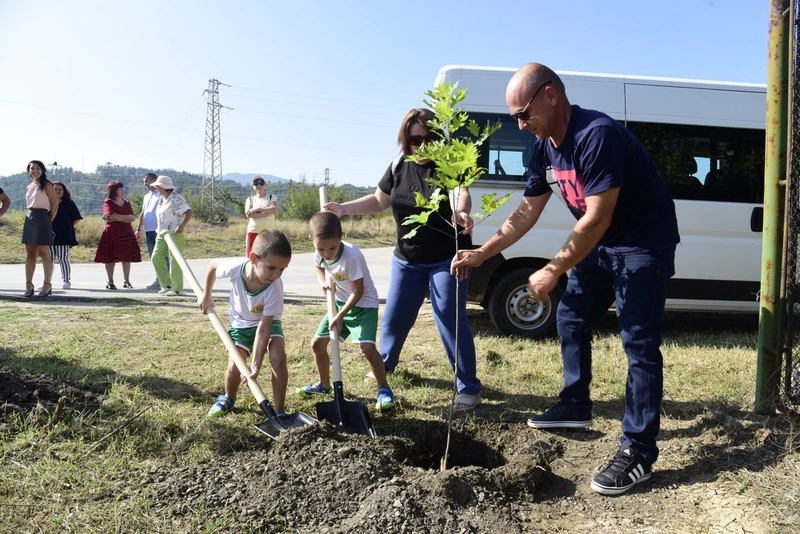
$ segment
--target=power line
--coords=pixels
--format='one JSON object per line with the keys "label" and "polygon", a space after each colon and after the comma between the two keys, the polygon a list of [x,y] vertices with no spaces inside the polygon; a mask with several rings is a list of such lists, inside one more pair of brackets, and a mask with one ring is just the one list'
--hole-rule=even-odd
{"label": "power line", "polygon": [[[364,114],[374,116],[379,116],[397,118],[398,114],[391,114],[355,109],[344,108],[325,105],[319,105],[302,102],[294,102],[282,100],[277,100],[269,98],[264,98],[252,96],[240,95],[233,93],[225,92],[225,97],[232,97],[269,102],[279,104],[290,104],[300,106],[303,108],[314,108],[338,111],[342,111],[350,113]],[[354,106],[357,104],[351,104]]]}
{"label": "power line", "polygon": [[385,109],[390,109],[407,110],[406,108],[395,106],[387,105],[384,103],[373,104],[369,103],[357,102],[342,100],[328,98],[318,95],[302,95],[294,93],[285,93],[276,91],[246,87],[235,85],[230,85],[227,87],[238,89],[248,90],[250,91],[288,96],[313,100],[327,101],[362,106],[377,107]]}
{"label": "power line", "polygon": [[[5,102],[18,105],[52,111],[68,113],[116,121],[157,127],[175,130],[181,130],[194,133],[203,133],[203,131],[198,129],[136,120],[75,110],[45,106],[5,99],[0,99],[0,102]],[[362,123],[352,121],[328,119],[321,117],[313,117],[269,112],[265,111],[236,108],[237,111],[242,111],[250,113],[263,114],[306,120],[332,122],[360,126],[390,128],[395,128],[396,126]]]}
{"label": "power line", "polygon": [[294,115],[274,112],[244,109],[236,107],[236,111],[285,117],[311,121],[320,121],[337,123],[360,126],[386,128],[397,128],[397,125],[376,124],[362,123],[350,121],[340,120],[314,116],[314,117]]}
{"label": "power line", "polygon": [[0,99],[0,102],[4,102],[51,111],[70,113],[104,119],[158,127],[202,133],[202,131],[197,129],[175,126],[117,117],[81,111],[38,105],[6,99]]}

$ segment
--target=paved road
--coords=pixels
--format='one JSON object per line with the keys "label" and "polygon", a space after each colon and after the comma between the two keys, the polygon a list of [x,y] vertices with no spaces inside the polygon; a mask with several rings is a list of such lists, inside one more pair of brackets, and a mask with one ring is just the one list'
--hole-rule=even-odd
{"label": "paved road", "polygon": [[[115,280],[118,290],[107,290],[105,269],[102,264],[72,264],[72,288],[61,289],[60,267],[56,264],[54,270],[52,299],[57,300],[77,299],[84,302],[99,299],[129,298],[145,300],[181,299],[181,297],[166,297],[158,294],[156,290],[149,290],[144,288],[156,279],[150,261],[132,264],[131,279],[134,289],[122,289],[122,276],[121,265],[116,265]],[[289,267],[283,275],[285,295],[288,300],[299,299],[322,299],[313,269],[312,253],[294,254]],[[385,298],[388,287],[392,247],[363,250],[381,300]],[[25,283],[24,264],[14,265],[0,265],[0,299],[8,298],[12,299],[23,298]],[[196,259],[187,261],[201,284],[210,259]],[[213,292],[215,299],[227,299],[230,291],[230,281],[218,279]],[[43,273],[41,263],[37,263],[34,280],[37,290],[42,285]],[[184,299],[197,299],[187,280]]]}

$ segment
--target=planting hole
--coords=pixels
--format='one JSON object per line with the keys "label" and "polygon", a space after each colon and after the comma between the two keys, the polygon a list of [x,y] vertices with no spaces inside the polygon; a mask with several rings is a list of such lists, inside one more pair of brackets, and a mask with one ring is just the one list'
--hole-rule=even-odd
{"label": "planting hole", "polygon": [[[445,451],[447,439],[447,423],[430,421],[412,421],[392,429],[392,434],[404,436],[413,442],[414,446],[402,460],[412,465],[426,469],[439,470]],[[447,468],[472,466],[490,469],[505,465],[506,461],[503,455],[494,448],[466,433],[454,429],[451,433],[451,439]]]}

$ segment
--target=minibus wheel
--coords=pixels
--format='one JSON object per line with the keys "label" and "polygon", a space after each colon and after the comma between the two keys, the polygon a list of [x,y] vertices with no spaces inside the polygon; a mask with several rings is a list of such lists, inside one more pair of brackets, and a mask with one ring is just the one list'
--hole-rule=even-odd
{"label": "minibus wheel", "polygon": [[538,301],[530,297],[527,289],[528,279],[535,269],[516,269],[502,275],[498,281],[494,283],[487,301],[487,306],[491,320],[495,326],[502,334],[523,336],[536,339],[552,336],[556,333],[556,310],[562,294],[562,289],[559,284],[555,287],[546,301]]}

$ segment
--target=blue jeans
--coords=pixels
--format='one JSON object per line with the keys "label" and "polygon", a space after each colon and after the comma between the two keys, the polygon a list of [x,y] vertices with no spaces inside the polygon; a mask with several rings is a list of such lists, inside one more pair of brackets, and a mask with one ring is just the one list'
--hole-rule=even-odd
{"label": "blue jeans", "polygon": [[[146,238],[146,242],[148,251],[148,255],[152,261],[153,251],[155,246],[157,235],[157,231],[147,231],[145,234]],[[166,256],[165,260],[167,269],[168,271],[170,267],[170,261],[169,256]]]}
{"label": "blue jeans", "polygon": [[[456,317],[455,290],[457,281],[449,272],[451,260],[427,264],[411,263],[393,256],[389,288],[381,325],[380,350],[387,372],[392,372],[398,364],[400,353],[408,334],[413,326],[428,289],[434,314],[434,318],[452,370],[455,361]],[[481,383],[476,376],[476,358],[474,340],[466,315],[466,300],[468,279],[459,283],[458,371],[457,376],[457,389],[459,393],[476,394],[481,391]]]}
{"label": "blue jeans", "polygon": [[656,439],[660,429],[660,406],[663,394],[663,358],[660,350],[666,294],[669,279],[674,273],[675,246],[669,246],[653,251],[625,253],[599,246],[573,268],[564,294],[557,310],[557,324],[561,343],[564,372],[564,386],[560,394],[561,401],[571,405],[582,414],[590,415],[592,406],[589,390],[592,377],[591,364],[592,358],[591,343],[594,323],[615,303],[619,332],[628,361],[625,412],[622,423],[621,446],[633,446],[650,464],[656,461],[658,454]]}

